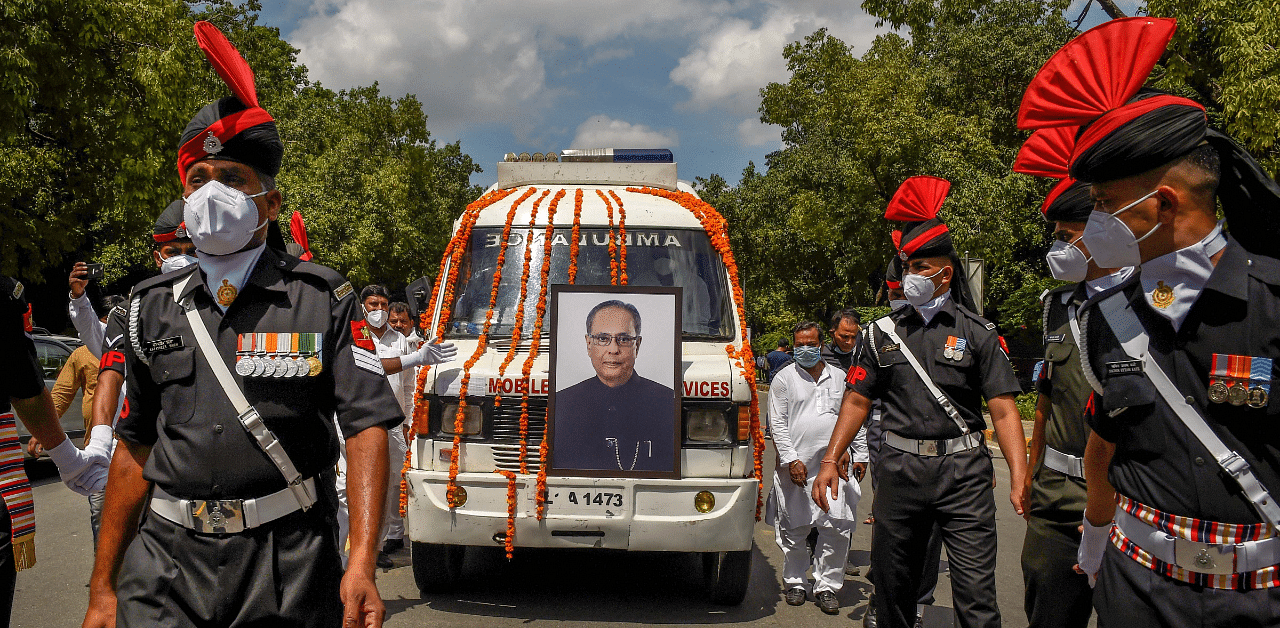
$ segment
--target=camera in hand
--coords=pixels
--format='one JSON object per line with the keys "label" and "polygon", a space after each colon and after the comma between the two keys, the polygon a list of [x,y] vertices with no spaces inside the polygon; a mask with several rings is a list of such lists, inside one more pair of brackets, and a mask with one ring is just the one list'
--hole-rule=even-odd
{"label": "camera in hand", "polygon": [[99,280],[103,277],[104,271],[104,265],[100,263],[86,263],[87,269],[86,280]]}

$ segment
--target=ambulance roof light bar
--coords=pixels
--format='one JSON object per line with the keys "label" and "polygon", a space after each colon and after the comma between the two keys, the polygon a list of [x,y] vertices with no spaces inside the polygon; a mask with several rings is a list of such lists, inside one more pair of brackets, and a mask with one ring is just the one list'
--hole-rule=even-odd
{"label": "ambulance roof light bar", "polygon": [[561,162],[594,162],[617,163],[674,163],[672,152],[668,149],[626,149],[604,148],[594,148],[590,149],[566,149],[561,152]]}

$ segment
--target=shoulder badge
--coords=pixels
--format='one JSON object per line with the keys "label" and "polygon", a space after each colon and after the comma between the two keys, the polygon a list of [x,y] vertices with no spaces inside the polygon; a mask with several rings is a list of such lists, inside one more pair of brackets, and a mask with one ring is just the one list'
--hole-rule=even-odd
{"label": "shoulder badge", "polygon": [[988,330],[995,330],[996,326],[995,323],[991,322],[987,322],[984,327]]}
{"label": "shoulder badge", "polygon": [[18,300],[22,298],[24,292],[24,288],[23,284],[19,281],[15,280],[12,295],[13,300]]}
{"label": "shoulder badge", "polygon": [[369,330],[365,321],[351,321],[351,327],[353,343],[356,346],[371,352],[376,352],[376,346],[372,334]]}
{"label": "shoulder badge", "polygon": [[353,293],[354,289],[351,283],[347,281],[332,291],[335,299],[340,301],[349,295]]}

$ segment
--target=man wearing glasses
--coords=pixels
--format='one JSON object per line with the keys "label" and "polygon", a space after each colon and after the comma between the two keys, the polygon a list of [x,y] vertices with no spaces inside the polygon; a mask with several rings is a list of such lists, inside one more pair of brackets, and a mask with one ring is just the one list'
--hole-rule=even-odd
{"label": "man wearing glasses", "polygon": [[558,392],[556,402],[556,427],[552,444],[556,467],[588,470],[669,471],[674,468],[674,389],[645,378],[635,372],[635,362],[642,343],[640,313],[634,305],[617,300],[608,300],[593,306],[586,319],[586,352],[595,371],[594,376]]}

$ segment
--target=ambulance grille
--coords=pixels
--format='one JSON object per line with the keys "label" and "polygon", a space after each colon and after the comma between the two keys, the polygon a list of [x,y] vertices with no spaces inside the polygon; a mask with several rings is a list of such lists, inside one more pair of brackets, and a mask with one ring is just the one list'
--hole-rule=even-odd
{"label": "ambulance grille", "polygon": [[[508,471],[519,472],[521,396],[503,397],[493,412],[493,455],[497,468]],[[526,458],[527,473],[537,473],[539,469],[539,449],[544,431],[547,406],[547,397],[532,397],[528,398],[528,430]]]}

